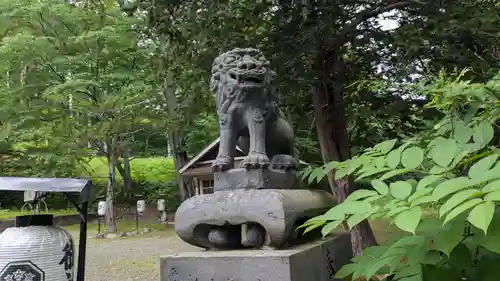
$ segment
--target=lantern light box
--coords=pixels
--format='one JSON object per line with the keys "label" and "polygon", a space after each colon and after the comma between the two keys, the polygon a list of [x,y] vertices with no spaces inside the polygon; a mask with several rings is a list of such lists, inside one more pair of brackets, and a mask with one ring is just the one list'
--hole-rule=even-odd
{"label": "lantern light box", "polygon": [[157,203],[157,209],[160,213],[161,212],[165,211],[166,207],[166,203],[165,199],[159,199]]}
{"label": "lantern light box", "polygon": [[[0,280],[30,280],[34,281],[51,280],[74,280],[74,241],[66,230],[53,225],[53,215],[47,214],[41,215],[36,215],[17,216],[15,227],[7,228],[0,236]],[[69,201],[75,206],[81,217],[78,251],[78,263],[76,277],[76,281],[84,281],[87,231],[87,221],[88,203],[93,192],[91,181],[83,179],[0,177],[0,191],[26,191],[37,194],[32,198],[28,198],[32,204],[37,204],[49,192],[56,192],[63,193]]]}
{"label": "lantern light box", "polygon": [[106,212],[107,205],[106,201],[99,201],[98,204],[98,216],[105,216]]}
{"label": "lantern light box", "polygon": [[138,213],[142,213],[145,212],[146,208],[146,205],[145,200],[138,200],[137,203],[137,211]]}

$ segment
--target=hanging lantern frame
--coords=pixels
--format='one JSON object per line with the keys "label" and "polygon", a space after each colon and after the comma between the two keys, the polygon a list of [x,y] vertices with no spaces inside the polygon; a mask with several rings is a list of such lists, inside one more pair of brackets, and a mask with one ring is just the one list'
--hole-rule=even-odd
{"label": "hanging lantern frame", "polygon": [[91,181],[86,179],[60,178],[40,178],[18,177],[0,177],[0,191],[22,191],[35,192],[35,196],[29,200],[32,204],[36,204],[45,197],[49,192],[62,193],[77,210],[80,216],[80,232],[78,252],[78,262],[76,281],[85,281],[85,266],[86,254],[87,232],[88,210],[88,204],[95,192]]}

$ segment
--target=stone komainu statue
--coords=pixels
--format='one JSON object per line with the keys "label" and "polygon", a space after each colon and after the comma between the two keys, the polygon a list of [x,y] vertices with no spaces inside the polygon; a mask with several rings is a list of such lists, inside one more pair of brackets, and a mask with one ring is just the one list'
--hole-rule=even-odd
{"label": "stone komainu statue", "polygon": [[[184,201],[177,210],[175,218],[175,228],[178,235],[187,243],[207,249],[235,249],[268,247],[274,249],[282,248],[301,243],[322,234],[312,232],[305,235],[297,227],[309,218],[322,214],[335,203],[335,198],[326,192],[303,187],[295,171],[298,166],[297,154],[294,145],[294,134],[292,128],[279,114],[270,86],[273,74],[269,67],[269,62],[259,50],[251,48],[238,48],[217,56],[213,64],[211,86],[216,93],[217,107],[220,125],[220,139],[218,155],[212,166],[214,173],[214,193],[195,196]],[[233,169],[237,142],[247,155],[241,163],[242,168]]]}
{"label": "stone komainu statue", "polygon": [[241,163],[241,167],[248,169],[264,169],[269,166],[273,169],[294,169],[298,168],[297,152],[294,146],[294,135],[293,130],[287,121],[280,116],[270,88],[272,78],[274,74],[269,68],[270,64],[261,51],[253,48],[237,48],[219,55],[214,61],[212,68],[211,89],[215,91],[220,127],[220,142],[218,155],[212,166],[215,172],[225,171],[233,168],[234,156],[237,144],[248,155]]}

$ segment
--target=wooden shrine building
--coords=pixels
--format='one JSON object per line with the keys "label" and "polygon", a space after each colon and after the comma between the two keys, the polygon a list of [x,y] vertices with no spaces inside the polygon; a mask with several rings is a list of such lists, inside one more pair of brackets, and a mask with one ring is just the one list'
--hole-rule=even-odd
{"label": "wooden shrine building", "polygon": [[[220,138],[217,138],[200,152],[199,154],[194,157],[184,166],[178,172],[184,177],[193,179],[195,186],[195,191],[196,195],[213,193],[214,179],[214,174],[211,167],[212,163],[216,159],[218,152]],[[236,155],[234,159],[234,167],[239,167],[240,163],[246,155],[239,147],[236,147]],[[308,164],[300,160],[299,161],[301,167],[308,166]]]}

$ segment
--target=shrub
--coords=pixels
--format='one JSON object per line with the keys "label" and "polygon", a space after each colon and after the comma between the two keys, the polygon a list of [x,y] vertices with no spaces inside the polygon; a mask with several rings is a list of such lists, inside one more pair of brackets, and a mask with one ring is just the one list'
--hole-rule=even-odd
{"label": "shrub", "polygon": [[[432,101],[431,105],[439,108],[447,115],[432,130],[412,139],[385,141],[344,162],[332,162],[322,167],[304,172],[304,176],[313,181],[320,179],[334,169],[336,179],[351,177],[357,181],[369,180],[373,189],[357,189],[342,203],[320,216],[313,218],[305,223],[306,232],[322,226],[322,233],[326,235],[345,222],[350,229],[366,219],[382,218],[391,220],[397,227],[411,235],[397,238],[384,245],[366,248],[362,256],[354,257],[353,263],[345,266],[335,276],[339,278],[351,277],[353,281],[361,278],[370,279],[377,274],[379,280],[402,280],[406,281],[435,280],[493,280],[500,257],[500,207],[500,149],[490,145],[494,139],[495,132],[494,127],[500,117],[500,104],[497,95],[500,91],[500,82],[494,79],[485,85],[465,82],[440,83],[433,93],[437,96]],[[438,211],[424,215],[423,211],[430,208]]]}
{"label": "shrub", "polygon": [[[180,198],[176,180],[176,172],[172,158],[156,157],[150,158],[136,158],[131,160],[131,169],[132,175],[135,185],[135,194],[143,196],[148,203],[153,203],[159,199],[165,199],[167,202],[168,211],[174,211],[180,203]],[[104,197],[108,181],[108,166],[105,158],[101,157],[96,157],[91,160],[86,168],[87,172],[86,175],[90,176],[97,189],[100,196]],[[115,199],[117,203],[135,204],[135,199],[127,197],[123,190],[123,181],[117,170],[116,174],[117,190]]]}

